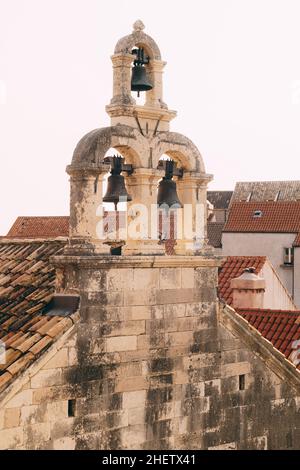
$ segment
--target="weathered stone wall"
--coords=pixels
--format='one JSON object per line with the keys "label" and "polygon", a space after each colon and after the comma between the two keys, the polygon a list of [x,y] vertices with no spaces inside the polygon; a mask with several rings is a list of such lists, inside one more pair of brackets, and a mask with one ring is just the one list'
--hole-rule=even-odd
{"label": "weathered stone wall", "polygon": [[228,323],[222,321],[225,311],[219,311],[216,297],[217,269],[213,260],[195,257],[130,257],[121,257],[109,262],[74,257],[65,273],[62,289],[73,290],[80,285],[81,303],[81,320],[72,334],[38,372],[30,374],[21,391],[2,402],[0,409],[0,448],[79,449],[163,449],[174,448],[197,449],[218,448],[251,449],[300,448],[299,390],[274,373],[259,355],[255,344],[240,338]]}

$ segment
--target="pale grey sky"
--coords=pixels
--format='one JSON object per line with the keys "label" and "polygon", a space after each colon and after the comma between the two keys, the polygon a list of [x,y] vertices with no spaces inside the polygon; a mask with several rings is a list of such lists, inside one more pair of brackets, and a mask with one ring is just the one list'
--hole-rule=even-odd
{"label": "pale grey sky", "polygon": [[66,215],[69,210],[69,186],[65,168],[71,160],[73,150],[78,140],[89,130],[110,124],[104,109],[111,99],[112,71],[110,56],[118,39],[131,32],[133,22],[139,18],[146,24],[145,32],[155,39],[160,47],[163,59],[167,61],[164,77],[164,99],[170,109],[178,110],[178,117],[171,123],[172,129],[184,133],[195,142],[203,156],[207,172],[215,174],[210,189],[232,189],[236,180],[254,180],[299,179],[300,141],[299,137],[300,111],[300,4],[298,0],[54,0],[0,0],[0,234],[5,234],[17,215]]}

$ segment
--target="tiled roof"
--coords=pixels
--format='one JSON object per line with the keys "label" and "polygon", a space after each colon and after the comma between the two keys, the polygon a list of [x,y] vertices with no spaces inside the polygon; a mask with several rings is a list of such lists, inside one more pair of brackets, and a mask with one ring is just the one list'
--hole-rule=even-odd
{"label": "tiled roof", "polygon": [[64,241],[32,241],[16,242],[0,241],[0,340],[5,343],[6,351],[6,364],[0,364],[0,392],[52,344],[60,335],[72,326],[76,314],[68,317],[43,315],[43,309],[52,297],[54,291],[55,271],[49,262],[49,257],[61,253],[64,246]]}
{"label": "tiled roof", "polygon": [[299,232],[296,237],[293,244],[295,247],[299,247],[300,245],[300,232]]}
{"label": "tiled roof", "polygon": [[67,237],[69,236],[69,217],[65,216],[57,216],[29,217],[22,217],[18,217],[10,229],[6,237],[11,238],[44,238]]}
{"label": "tiled roof", "polygon": [[279,201],[277,202],[237,202],[233,203],[229,213],[229,216],[223,230],[225,232],[254,232],[277,233],[293,233],[298,234],[300,231],[300,201]]}
{"label": "tiled roof", "polygon": [[207,191],[207,198],[209,202],[213,205],[215,209],[227,209],[229,205],[233,192],[234,191]]}
{"label": "tiled roof", "polygon": [[216,248],[221,248],[222,246],[221,239],[222,241],[222,232],[224,225],[224,223],[212,222],[208,222],[207,225],[207,234],[209,245],[210,245]]}
{"label": "tiled roof", "polygon": [[[285,311],[261,309],[249,309],[245,310],[238,310],[238,313],[254,327],[267,339],[272,343],[274,347],[284,354],[288,358],[292,359],[290,356],[293,351],[292,344],[295,340],[300,340],[300,311]],[[300,368],[300,363],[297,367]],[[300,353],[300,347],[298,348]]]}
{"label": "tiled roof", "polygon": [[283,200],[287,201],[298,200],[300,199],[300,181],[275,181],[253,182],[237,182],[232,197],[232,202],[237,201],[244,201],[248,200],[253,201],[268,201]]}
{"label": "tiled roof", "polygon": [[227,304],[232,305],[232,290],[230,287],[230,283],[231,279],[238,277],[242,274],[245,268],[254,267],[258,275],[266,261],[266,257],[262,256],[228,256],[224,262],[219,271],[218,282],[219,280],[218,289],[218,295],[220,299],[224,300]]}

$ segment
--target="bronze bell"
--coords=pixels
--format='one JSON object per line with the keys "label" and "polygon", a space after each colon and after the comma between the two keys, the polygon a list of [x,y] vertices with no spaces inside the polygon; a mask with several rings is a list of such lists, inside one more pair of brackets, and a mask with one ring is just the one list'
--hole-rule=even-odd
{"label": "bronze bell", "polygon": [[132,197],[128,193],[125,184],[125,178],[121,175],[122,169],[122,157],[118,157],[114,156],[111,160],[111,174],[108,179],[107,191],[103,198],[103,202],[112,202],[115,206],[115,210],[117,210],[117,206],[118,202],[122,202],[131,201]]}
{"label": "bronze bell", "polygon": [[147,77],[146,68],[142,65],[134,65],[133,70],[132,68],[131,89],[133,91],[137,91],[139,97],[139,92],[143,91],[147,91],[153,88]]}
{"label": "bronze bell", "polygon": [[136,54],[137,58],[134,61],[134,65],[132,69],[131,86],[131,91],[138,91],[138,96],[141,91],[147,91],[153,88],[153,87],[147,76],[147,72],[144,64],[149,63],[149,58],[144,58],[144,50],[141,48],[132,51],[133,54]]}
{"label": "bronze bell", "polygon": [[157,202],[158,206],[160,207],[164,205],[173,208],[179,208],[183,207],[178,197],[176,187],[176,183],[172,179],[173,177],[174,163],[171,159],[170,161],[164,161],[165,167],[165,175],[159,183],[158,189]]}

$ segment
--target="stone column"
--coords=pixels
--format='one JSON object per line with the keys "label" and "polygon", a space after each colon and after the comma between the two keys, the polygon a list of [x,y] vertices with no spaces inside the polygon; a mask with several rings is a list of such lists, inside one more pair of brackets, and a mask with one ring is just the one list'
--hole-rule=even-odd
{"label": "stone column", "polygon": [[149,65],[150,66],[146,68],[153,85],[153,88],[146,93],[146,101],[145,105],[151,107],[166,108],[167,110],[167,105],[163,101],[163,81],[162,79],[163,69],[167,62],[151,59]]}
{"label": "stone column", "polygon": [[103,253],[110,253],[109,246],[103,244],[104,239],[99,239],[97,232],[97,225],[101,220],[102,213],[100,209],[102,202],[103,179],[108,170],[109,165],[101,165],[101,167],[85,169],[73,167],[71,165],[67,167],[67,171],[70,176],[70,245],[75,246],[82,246],[88,244],[94,244],[96,252]]}
{"label": "stone column", "polygon": [[134,58],[132,54],[115,54],[111,58],[113,65],[113,97],[111,101],[111,105],[131,105],[135,104],[135,100],[131,95],[131,73],[132,63]]}
{"label": "stone column", "polygon": [[[207,241],[206,222],[206,190],[207,182],[200,173],[190,172],[185,172],[182,178],[177,178],[177,189],[179,198],[184,207],[177,212],[178,228],[178,238],[175,247],[175,253],[182,255],[194,254],[202,250],[205,246]],[[180,225],[182,229],[180,234]]]}
{"label": "stone column", "polygon": [[126,177],[126,184],[128,192],[132,197],[132,201],[128,203],[128,228],[127,232],[128,236],[125,246],[121,252],[126,255],[136,255],[141,254],[146,255],[160,255],[164,254],[164,246],[159,244],[158,235],[157,200],[157,185],[162,176],[162,172],[159,170],[143,168],[137,168],[132,175]]}

